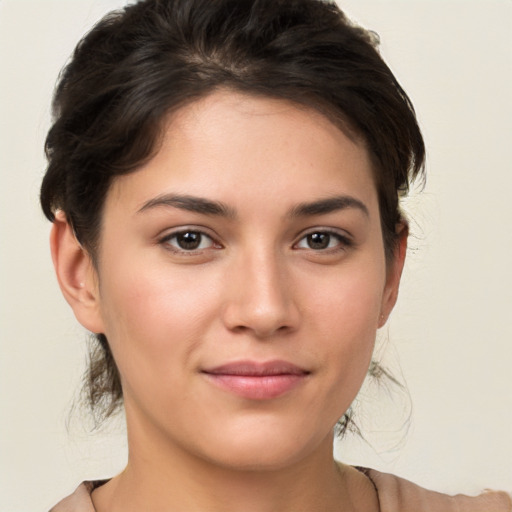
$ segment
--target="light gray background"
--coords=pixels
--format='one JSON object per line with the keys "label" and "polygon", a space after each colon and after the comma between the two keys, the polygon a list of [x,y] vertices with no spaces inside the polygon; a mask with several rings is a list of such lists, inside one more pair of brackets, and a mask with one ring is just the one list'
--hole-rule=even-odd
{"label": "light gray background", "polygon": [[[359,414],[368,443],[349,438],[335,448],[339,459],[394,472],[439,491],[475,493],[488,486],[512,491],[512,227],[512,168],[510,159],[512,107],[512,2],[508,0],[339,0],[350,17],[381,34],[382,53],[415,103],[428,147],[428,183],[424,192],[407,201],[413,234],[399,305],[380,337],[385,360],[407,383],[413,406],[408,435],[401,426],[408,417],[407,396],[397,391],[366,389]],[[106,11],[124,4],[119,0],[0,0],[0,483],[0,511],[19,512],[47,509],[84,479],[112,476],[125,462],[123,431],[119,425],[97,434],[87,434],[76,418],[67,432],[65,420],[84,365],[84,335],[61,296],[53,276],[48,247],[49,226],[38,209],[38,189],[45,165],[42,146],[49,123],[49,103],[56,76],[81,35]]]}

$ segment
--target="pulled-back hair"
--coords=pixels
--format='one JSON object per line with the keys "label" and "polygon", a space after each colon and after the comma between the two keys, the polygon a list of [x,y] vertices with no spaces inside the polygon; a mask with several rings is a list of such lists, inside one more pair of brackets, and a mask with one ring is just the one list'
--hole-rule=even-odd
{"label": "pulled-back hair", "polygon": [[[44,213],[53,222],[56,210],[63,210],[78,239],[96,263],[103,205],[112,180],[117,176],[135,171],[158,151],[165,120],[175,110],[220,88],[290,101],[316,109],[328,117],[347,133],[362,138],[372,159],[379,204],[385,251],[389,261],[393,256],[397,238],[396,226],[402,219],[398,198],[407,191],[411,182],[423,169],[424,145],[411,102],[379,54],[376,35],[352,24],[334,3],[321,0],[143,0],[105,16],[79,43],[69,63],[62,72],[53,100],[54,121],[45,143],[48,166],[41,188],[41,202]],[[89,398],[99,417],[108,417],[122,402],[122,390],[118,372],[105,335],[97,334],[88,374]]]}

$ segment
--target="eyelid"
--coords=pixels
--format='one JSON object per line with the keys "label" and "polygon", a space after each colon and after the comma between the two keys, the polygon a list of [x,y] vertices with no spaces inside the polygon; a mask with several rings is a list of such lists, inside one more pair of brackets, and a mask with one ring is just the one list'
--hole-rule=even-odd
{"label": "eyelid", "polygon": [[[168,249],[176,253],[192,255],[201,253],[203,251],[213,248],[218,249],[223,248],[222,244],[218,241],[218,237],[211,233],[211,230],[201,226],[191,225],[184,226],[181,226],[167,230],[157,237],[157,244],[166,245]],[[204,248],[187,250],[174,246],[168,242],[179,235],[188,232],[192,232],[197,233],[204,237],[208,238],[211,242],[211,246]]]}
{"label": "eyelid", "polygon": [[328,248],[319,250],[311,249],[304,248],[304,250],[309,250],[317,252],[326,252],[339,250],[343,250],[347,248],[355,245],[353,238],[347,231],[338,228],[326,227],[315,227],[307,229],[300,234],[296,239],[296,241],[293,245],[294,248],[297,248],[298,244],[309,235],[317,233],[326,234],[335,237],[340,243],[340,247]]}

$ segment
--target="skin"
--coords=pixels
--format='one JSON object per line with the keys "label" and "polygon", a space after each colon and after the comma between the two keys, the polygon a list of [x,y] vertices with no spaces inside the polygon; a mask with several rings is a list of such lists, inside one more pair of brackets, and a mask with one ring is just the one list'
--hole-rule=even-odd
{"label": "skin", "polygon": [[[394,260],[386,262],[372,165],[363,141],[348,136],[319,113],[279,100],[219,91],[178,111],[169,119],[161,147],[153,159],[136,172],[115,179],[105,201],[97,268],[75,239],[63,212],[58,213],[50,241],[59,283],[78,320],[90,331],[106,333],[121,375],[128,428],[129,460],[125,471],[92,493],[97,512],[142,510],[233,511],[258,512],[379,510],[373,485],[359,472],[332,462],[333,427],[356,396],[369,366],[377,329],[384,324],[395,303],[405,253],[406,229],[402,230]],[[217,385],[204,370],[239,360],[290,362],[306,372],[297,385],[280,396],[259,399],[245,397]],[[197,198],[223,204],[223,212],[197,212]],[[183,235],[201,237],[198,249],[183,248]],[[320,238],[328,247],[313,245]]]}

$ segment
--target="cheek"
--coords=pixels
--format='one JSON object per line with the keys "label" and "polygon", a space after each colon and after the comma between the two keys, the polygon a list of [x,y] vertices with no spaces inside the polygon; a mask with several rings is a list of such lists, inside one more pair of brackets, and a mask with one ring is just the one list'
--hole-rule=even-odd
{"label": "cheek", "polygon": [[370,266],[363,271],[359,271],[355,267],[337,279],[333,279],[328,293],[319,287],[310,290],[311,324],[312,332],[316,333],[319,346],[316,348],[325,360],[326,384],[327,403],[332,403],[334,416],[346,410],[355,397],[366,375],[373,351],[380,313],[384,281],[384,271],[372,271]]}
{"label": "cheek", "polygon": [[215,294],[216,286],[198,286],[197,280],[191,278],[190,274],[176,272],[168,276],[166,272],[151,271],[151,265],[141,265],[140,271],[123,269],[122,262],[116,268],[105,271],[101,289],[105,330],[117,364],[124,380],[137,379],[146,382],[157,375],[166,381],[178,376],[181,369],[191,365],[195,347],[199,345],[201,337],[214,314]]}
{"label": "cheek", "polygon": [[189,271],[172,271],[163,264],[155,265],[151,262],[142,262],[138,265],[128,264],[123,266],[122,261],[116,267],[104,272],[107,277],[102,280],[102,300],[107,324],[115,336],[119,328],[123,330],[125,335],[148,332],[148,336],[143,337],[151,338],[150,333],[158,333],[162,336],[166,332],[167,342],[173,332],[179,332],[181,328],[192,329],[196,325],[200,325],[208,309],[207,305],[213,301],[215,288],[203,282],[200,276]]}
{"label": "cheek", "polygon": [[366,338],[368,333],[375,334],[381,309],[385,280],[385,265],[362,265],[349,265],[340,272],[335,272],[303,290],[303,293],[307,298],[312,318],[317,318],[322,321],[318,326],[325,325],[330,329],[334,329],[344,338]]}

